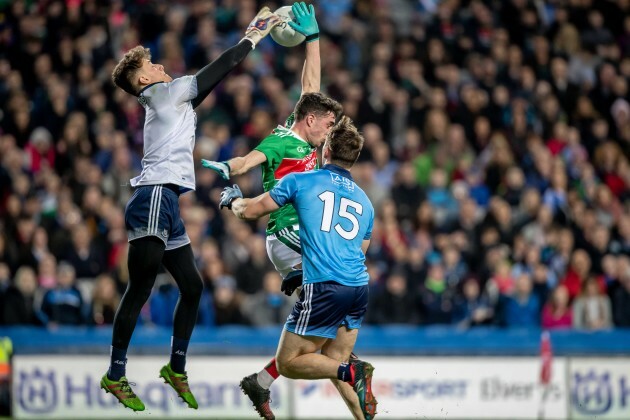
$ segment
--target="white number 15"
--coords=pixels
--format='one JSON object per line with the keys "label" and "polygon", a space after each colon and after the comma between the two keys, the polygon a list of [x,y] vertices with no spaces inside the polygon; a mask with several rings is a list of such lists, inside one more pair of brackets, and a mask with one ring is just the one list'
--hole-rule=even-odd
{"label": "white number 15", "polygon": [[[353,208],[357,214],[362,215],[363,209],[361,204],[348,199],[342,196],[340,203],[338,214],[339,216],[348,220],[352,223],[352,229],[349,231],[344,230],[338,222],[334,227],[335,231],[342,237],[347,240],[352,240],[357,236],[359,229],[359,223],[355,215],[348,211],[348,207]],[[317,197],[324,202],[324,208],[322,221],[320,230],[330,233],[335,205],[335,193],[330,191],[326,191]]]}

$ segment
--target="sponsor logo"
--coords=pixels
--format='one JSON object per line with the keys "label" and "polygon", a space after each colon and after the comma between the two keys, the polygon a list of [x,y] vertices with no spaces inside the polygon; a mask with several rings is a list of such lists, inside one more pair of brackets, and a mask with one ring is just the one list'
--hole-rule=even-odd
{"label": "sponsor logo", "polygon": [[40,369],[36,368],[29,372],[20,372],[19,377],[18,396],[20,407],[26,412],[36,414],[41,414],[51,412],[57,407],[58,399],[57,388],[55,382],[55,373],[51,371],[44,373]]}
{"label": "sponsor logo", "polygon": [[[413,380],[396,379],[392,380],[378,380],[372,382],[372,392],[378,397],[397,399],[401,400],[412,399],[438,400],[439,399],[466,398],[469,381],[463,380]],[[301,382],[299,385],[299,392],[302,397],[321,398],[339,398],[338,390],[330,382]]]}
{"label": "sponsor logo", "polygon": [[186,354],[185,352],[181,350],[177,350],[176,352],[175,350],[175,354],[182,356],[185,356]]}
{"label": "sponsor logo", "polygon": [[336,186],[347,190],[352,192],[355,188],[355,183],[351,180],[335,173],[331,173],[331,182]]}
{"label": "sponsor logo", "polygon": [[[523,382],[505,381],[498,377],[482,378],[480,390],[480,398],[484,401],[533,401],[535,397],[535,391],[541,386],[533,382]],[[557,385],[551,384],[549,387],[548,399],[556,401],[562,398],[562,393]]]}
{"label": "sponsor logo", "polygon": [[[613,401],[613,396],[612,385],[610,379],[610,373],[607,371],[598,374],[595,370],[591,370],[583,374],[579,372],[574,372],[571,401],[574,407],[578,412],[591,416],[605,413],[611,408]],[[626,387],[625,378],[620,378],[620,384],[622,401],[621,402],[622,406],[626,406],[626,399],[629,390]]]}
{"label": "sponsor logo", "polygon": [[317,164],[317,156],[315,150],[312,153],[300,159],[284,158],[274,173],[275,179],[281,179],[286,175],[292,173],[297,173],[309,171],[315,168]]}
{"label": "sponsor logo", "polygon": [[250,26],[262,31],[266,29],[269,21],[271,18],[272,17],[267,17],[269,18],[255,20]]}

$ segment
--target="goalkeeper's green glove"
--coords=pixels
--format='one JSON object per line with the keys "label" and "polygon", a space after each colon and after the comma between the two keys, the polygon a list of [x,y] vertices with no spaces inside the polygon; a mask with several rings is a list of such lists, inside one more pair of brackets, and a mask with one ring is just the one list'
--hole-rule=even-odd
{"label": "goalkeeper's green glove", "polygon": [[231,169],[227,161],[221,162],[211,161],[203,159],[201,161],[203,167],[210,169],[214,171],[220,175],[224,180],[230,180],[230,171]]}
{"label": "goalkeeper's green glove", "polygon": [[303,2],[295,2],[292,7],[292,11],[295,18],[296,22],[290,21],[288,22],[289,26],[306,37],[306,42],[311,42],[319,39],[319,30],[315,14],[314,8],[312,4],[308,6]]}

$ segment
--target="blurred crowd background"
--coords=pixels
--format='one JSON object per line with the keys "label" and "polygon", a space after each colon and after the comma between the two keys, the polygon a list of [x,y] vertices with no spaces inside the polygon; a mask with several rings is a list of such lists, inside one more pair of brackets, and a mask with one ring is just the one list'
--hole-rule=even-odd
{"label": "blurred crowd background", "polygon": [[[363,132],[367,142],[352,175],[372,200],[378,213],[367,263],[372,280],[367,324],[452,324],[464,328],[480,326],[600,329],[630,326],[630,110],[628,88],[630,77],[630,2],[626,0],[356,0],[314,1],[321,32],[322,89],[341,103]],[[173,77],[191,74],[237,42],[260,6],[280,7],[282,2],[243,0],[207,1],[96,0],[0,1],[0,325],[110,325],[128,279],[124,207],[132,192],[127,180],[140,172],[144,111],[135,98],[113,87],[109,75],[123,52],[139,44],[150,48],[154,58]],[[270,325],[283,323],[294,301],[279,293],[280,280],[265,254],[264,220],[247,224],[218,209],[218,196],[225,182],[199,166],[196,191],[180,197],[182,214],[206,286],[198,322],[203,325]],[[304,46],[286,49],[266,39],[197,109],[196,159],[222,160],[245,154],[290,114],[299,95]],[[178,292],[167,273],[162,273],[141,318],[142,324],[170,326]],[[247,195],[261,193],[260,171],[235,179]]]}

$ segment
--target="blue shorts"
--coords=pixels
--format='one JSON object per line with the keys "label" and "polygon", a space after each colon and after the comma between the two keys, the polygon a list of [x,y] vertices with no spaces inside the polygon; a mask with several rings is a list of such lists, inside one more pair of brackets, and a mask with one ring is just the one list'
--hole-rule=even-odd
{"label": "blue shorts", "polygon": [[304,336],[315,336],[335,339],[339,326],[345,326],[349,329],[359,329],[366,312],[368,301],[368,286],[346,286],[333,281],[322,282],[305,284],[302,289],[299,300],[288,317],[284,327],[287,331]]}
{"label": "blue shorts", "polygon": [[191,243],[179,213],[178,192],[178,186],[171,184],[163,185],[151,185],[138,187],[127,204],[125,211],[125,220],[129,241],[143,237],[152,236],[160,238],[166,244],[166,250],[175,249]]}

